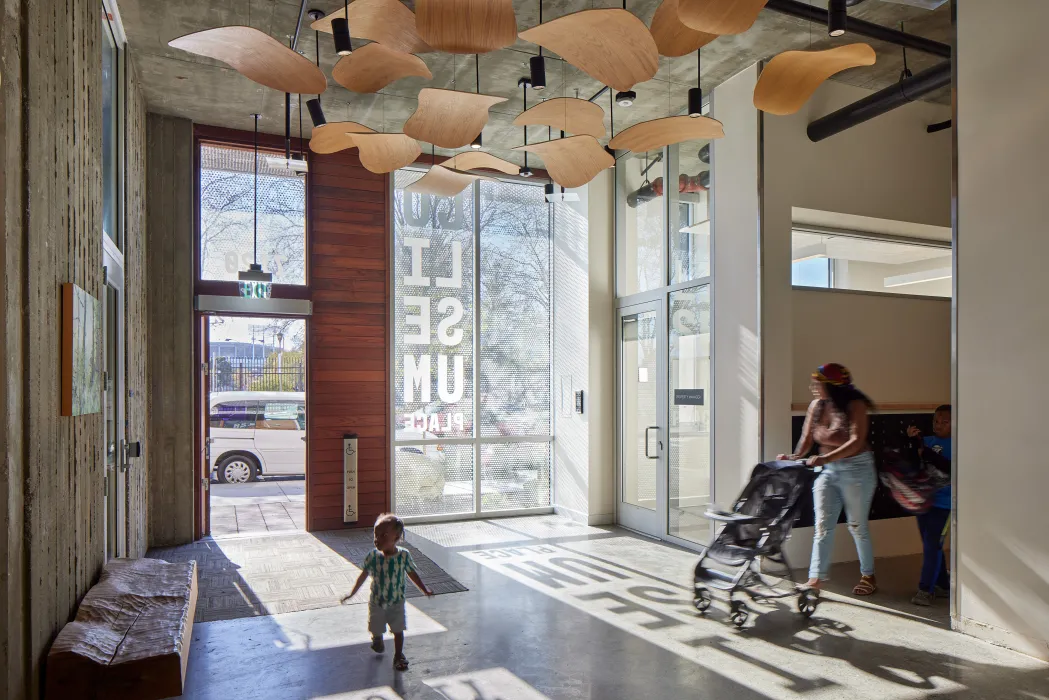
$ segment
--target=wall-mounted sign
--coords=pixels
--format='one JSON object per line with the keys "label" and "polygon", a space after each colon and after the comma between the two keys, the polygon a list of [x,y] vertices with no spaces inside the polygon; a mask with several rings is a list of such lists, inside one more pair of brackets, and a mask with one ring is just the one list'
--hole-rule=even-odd
{"label": "wall-mounted sign", "polygon": [[674,405],[693,405],[700,406],[704,405],[704,389],[674,389]]}
{"label": "wall-mounted sign", "polygon": [[344,443],[343,447],[344,457],[344,513],[343,517],[344,523],[351,523],[359,521],[358,502],[358,435],[352,434],[344,434]]}

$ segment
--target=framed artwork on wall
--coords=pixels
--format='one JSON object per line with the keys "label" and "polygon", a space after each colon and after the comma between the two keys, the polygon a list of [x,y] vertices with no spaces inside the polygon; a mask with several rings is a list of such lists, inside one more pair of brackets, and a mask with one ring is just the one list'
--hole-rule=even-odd
{"label": "framed artwork on wall", "polygon": [[62,397],[61,416],[76,416],[102,412],[102,384],[103,362],[101,326],[102,321],[100,301],[75,284],[67,283],[62,285]]}

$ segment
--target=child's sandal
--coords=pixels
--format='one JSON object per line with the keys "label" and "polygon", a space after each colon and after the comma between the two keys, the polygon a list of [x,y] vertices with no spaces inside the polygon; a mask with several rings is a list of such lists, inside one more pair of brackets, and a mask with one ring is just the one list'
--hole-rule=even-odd
{"label": "child's sandal", "polygon": [[371,644],[371,649],[375,652],[380,654],[384,652],[385,648],[384,641],[381,637],[374,637]]}
{"label": "child's sandal", "polygon": [[400,671],[405,671],[409,668],[409,663],[407,659],[404,655],[398,655],[394,658],[393,665],[395,670]]}

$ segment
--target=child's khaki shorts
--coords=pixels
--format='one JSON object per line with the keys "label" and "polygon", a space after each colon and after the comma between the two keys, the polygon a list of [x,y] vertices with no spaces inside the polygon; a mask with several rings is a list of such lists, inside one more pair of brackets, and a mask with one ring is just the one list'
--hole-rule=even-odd
{"label": "child's khaki shorts", "polygon": [[395,634],[402,633],[406,629],[405,614],[405,601],[383,607],[369,601],[368,629],[373,637],[382,637],[388,625],[391,632]]}

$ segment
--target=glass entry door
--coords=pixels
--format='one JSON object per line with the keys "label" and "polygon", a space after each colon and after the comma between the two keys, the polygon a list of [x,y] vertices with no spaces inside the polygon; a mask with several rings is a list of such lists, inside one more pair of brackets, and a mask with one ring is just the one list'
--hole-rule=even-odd
{"label": "glass entry door", "polygon": [[655,301],[619,309],[618,317],[619,341],[619,422],[618,521],[623,526],[656,537],[664,536],[663,524],[666,511],[666,475],[665,461],[667,438],[664,398],[666,394],[664,363],[665,353],[662,301]]}

